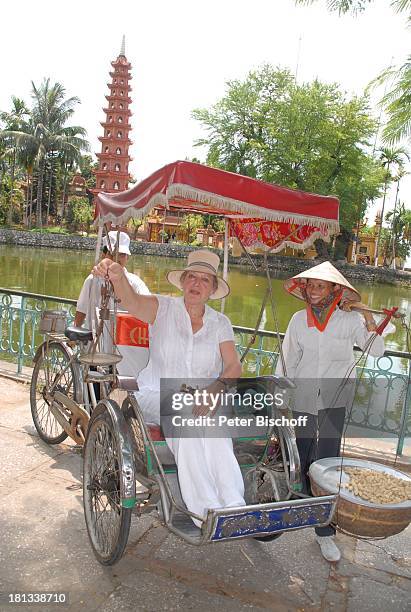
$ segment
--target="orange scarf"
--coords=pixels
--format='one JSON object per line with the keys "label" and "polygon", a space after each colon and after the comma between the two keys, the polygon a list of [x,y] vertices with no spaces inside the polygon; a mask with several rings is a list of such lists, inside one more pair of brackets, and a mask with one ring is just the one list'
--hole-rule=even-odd
{"label": "orange scarf", "polygon": [[331,316],[335,310],[342,297],[342,291],[339,291],[335,296],[329,304],[327,300],[323,306],[313,308],[308,302],[306,308],[307,314],[307,323],[308,327],[316,327],[322,333],[326,328]]}

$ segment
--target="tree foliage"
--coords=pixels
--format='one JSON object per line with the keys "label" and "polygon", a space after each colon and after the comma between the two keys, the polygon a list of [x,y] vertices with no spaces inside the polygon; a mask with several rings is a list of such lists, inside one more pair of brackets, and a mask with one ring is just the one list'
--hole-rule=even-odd
{"label": "tree foliage", "polygon": [[[32,81],[32,106],[29,111],[21,100],[13,98],[13,109],[11,113],[3,112],[0,117],[4,125],[0,133],[0,140],[13,155],[9,166],[25,177],[26,187],[26,218],[30,220],[34,202],[36,211],[36,223],[40,228],[43,224],[43,217],[53,211],[56,215],[58,194],[62,191],[63,209],[66,193],[68,174],[80,161],[82,151],[88,150],[89,146],[85,138],[87,132],[80,126],[67,125],[74,112],[75,106],[80,102],[77,97],[66,98],[65,88],[59,83],[51,83],[49,79],[44,79],[38,87]],[[16,99],[19,103],[20,115],[16,114]],[[10,172],[14,180],[14,171]]]}
{"label": "tree foliage", "polygon": [[340,224],[349,231],[363,215],[368,202],[379,196],[383,180],[383,170],[370,151],[369,143],[373,138],[377,128],[376,121],[370,116],[367,97],[355,97],[348,99],[336,84],[325,84],[316,80],[310,83],[297,84],[290,71],[266,65],[257,70],[249,73],[245,80],[228,81],[226,95],[209,109],[195,109],[192,116],[203,125],[207,135],[194,144],[208,147],[206,162],[210,165],[289,187],[322,194],[334,194],[340,198]]}
{"label": "tree foliage", "polygon": [[372,87],[387,84],[390,88],[380,101],[380,105],[386,112],[388,119],[383,131],[383,140],[389,144],[393,144],[407,138],[411,141],[411,54],[407,59],[399,68],[395,67],[390,67],[383,71],[369,86]]}
{"label": "tree foliage", "polygon": [[190,243],[196,241],[196,234],[198,229],[205,227],[205,221],[203,215],[197,214],[188,214],[184,216],[183,222],[181,226],[187,233],[188,239],[186,240]]}
{"label": "tree foliage", "polygon": [[85,228],[88,230],[91,222],[92,222],[94,213],[93,208],[87,197],[74,196],[70,198],[68,205],[68,214],[67,221],[74,229]]}
{"label": "tree foliage", "polygon": [[407,209],[404,202],[400,202],[396,210],[389,211],[386,215],[385,219],[390,222],[391,226],[389,230],[385,229],[385,235],[382,241],[382,250],[385,260],[390,263],[393,257],[393,253],[405,260],[411,251],[411,209]]}

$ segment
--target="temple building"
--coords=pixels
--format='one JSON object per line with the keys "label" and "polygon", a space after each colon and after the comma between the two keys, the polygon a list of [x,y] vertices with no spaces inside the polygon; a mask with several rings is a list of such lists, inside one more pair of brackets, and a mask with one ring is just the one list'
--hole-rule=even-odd
{"label": "temple building", "polygon": [[109,72],[112,81],[108,83],[109,93],[106,97],[107,105],[103,110],[105,114],[105,119],[101,124],[104,130],[103,135],[99,137],[101,144],[101,152],[96,154],[99,162],[99,168],[95,171],[96,181],[96,188],[92,193],[106,192],[111,193],[128,189],[129,179],[129,163],[132,159],[129,155],[129,147],[132,143],[128,135],[131,129],[130,120],[131,112],[129,108],[132,101],[130,95],[131,89],[129,82],[132,77],[130,73],[131,65],[125,54],[125,37],[123,37],[120,53],[115,61],[110,62],[113,70]]}

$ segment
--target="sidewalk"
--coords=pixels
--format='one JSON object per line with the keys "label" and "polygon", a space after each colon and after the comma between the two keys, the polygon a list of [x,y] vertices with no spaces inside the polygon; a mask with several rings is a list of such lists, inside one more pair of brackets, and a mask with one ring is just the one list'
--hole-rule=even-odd
{"label": "sidewalk", "polygon": [[322,560],[312,531],[308,529],[283,535],[279,540],[266,544],[253,540],[244,540],[240,543],[220,543],[201,548],[190,547],[165,529],[154,513],[140,517],[133,515],[129,544],[123,559],[114,568],[104,568],[97,563],[90,548],[83,516],[81,485],[81,452],[71,441],[51,448],[39,440],[31,420],[27,385],[0,377],[0,514],[2,522],[2,545],[0,549],[0,592],[65,591],[69,596],[69,606],[0,605],[1,612],[11,609],[88,611],[141,610],[153,611],[166,610],[222,610],[226,611],[255,610],[295,611],[299,610],[364,612],[394,610],[398,612],[409,610],[411,595],[411,529],[386,540],[371,542],[358,540],[338,534],[337,539],[343,553],[343,559],[334,567]]}

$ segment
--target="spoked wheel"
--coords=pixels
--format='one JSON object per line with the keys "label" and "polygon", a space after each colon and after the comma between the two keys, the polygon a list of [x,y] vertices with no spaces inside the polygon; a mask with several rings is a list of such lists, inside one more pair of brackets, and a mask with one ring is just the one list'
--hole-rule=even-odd
{"label": "spoked wheel", "polygon": [[30,402],[33,421],[40,438],[48,444],[57,444],[63,442],[68,436],[51,411],[49,406],[53,400],[53,391],[59,391],[68,396],[75,399],[77,395],[79,383],[73,366],[70,362],[70,356],[63,345],[56,342],[44,343],[35,365],[32,376],[30,390]]}
{"label": "spoked wheel", "polygon": [[124,551],[129,534],[132,508],[125,508],[121,502],[120,477],[122,462],[122,455],[111,417],[104,404],[100,403],[93,412],[89,425],[84,451],[84,457],[83,500],[86,524],[93,551],[98,561],[104,565],[112,565],[120,559]]}

